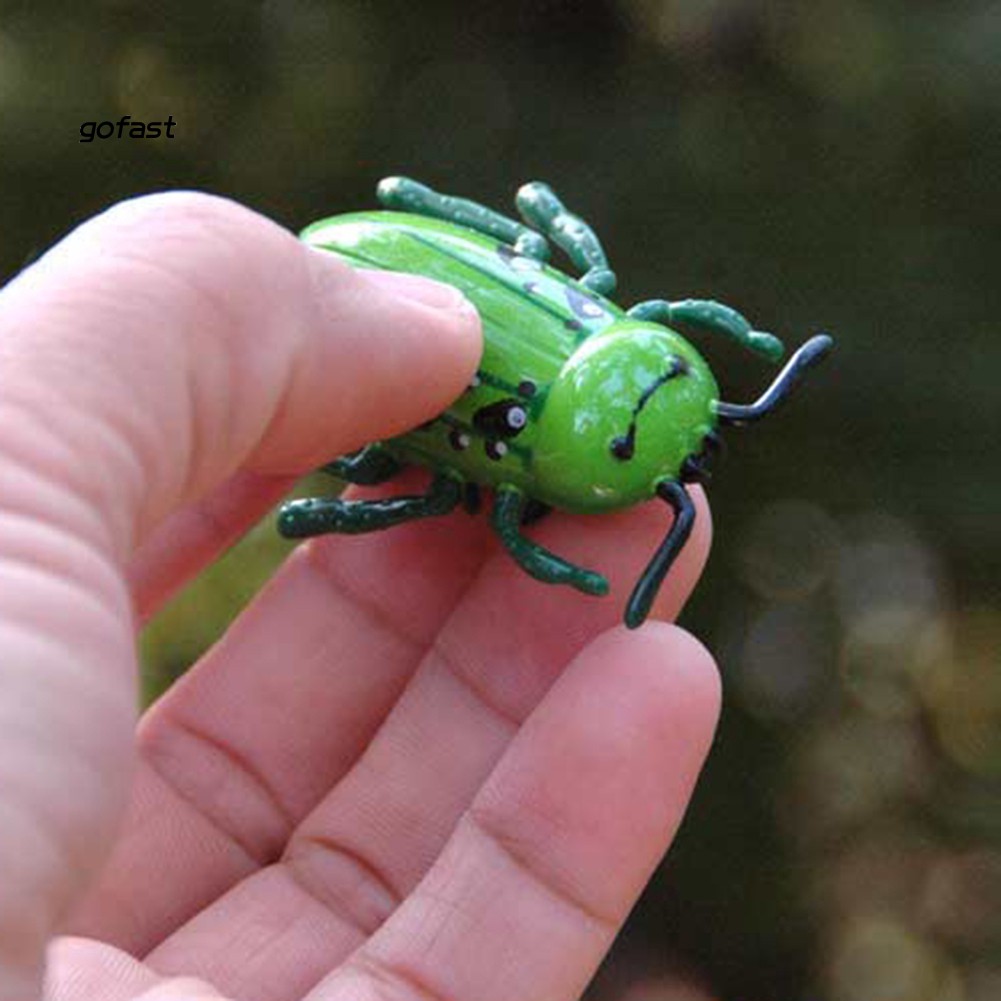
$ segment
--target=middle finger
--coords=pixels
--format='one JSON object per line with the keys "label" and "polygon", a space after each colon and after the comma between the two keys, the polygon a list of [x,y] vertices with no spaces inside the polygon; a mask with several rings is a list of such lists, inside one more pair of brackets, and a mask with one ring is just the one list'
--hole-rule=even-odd
{"label": "middle finger", "polygon": [[[618,621],[631,581],[668,525],[662,505],[648,505],[627,514],[584,519],[553,517],[536,534],[551,549],[609,573],[614,588],[611,597],[592,601],[566,588],[535,584],[502,552],[489,559],[446,623],[411,681],[363,755],[294,833],[281,862],[255,873],[170,937],[147,958],[162,973],[193,972],[235,996],[294,998],[306,990],[370,934],[422,877],[523,720],[580,648]],[[709,545],[709,517],[701,495],[697,529],[666,583],[658,614],[673,618],[700,573]]]}

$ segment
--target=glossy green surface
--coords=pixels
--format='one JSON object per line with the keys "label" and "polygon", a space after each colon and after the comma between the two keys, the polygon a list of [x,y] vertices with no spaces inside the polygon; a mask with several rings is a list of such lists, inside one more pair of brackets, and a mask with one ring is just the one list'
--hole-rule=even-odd
{"label": "glossy green surface", "polygon": [[[715,424],[712,404],[719,394],[707,364],[684,338],[661,325],[629,319],[617,305],[534,258],[514,253],[508,245],[458,225],[405,213],[365,212],[326,219],[305,229],[303,239],[358,265],[421,274],[459,287],[475,305],[483,321],[485,348],[476,383],[431,424],[384,444],[404,462],[457,471],[468,481],[491,485],[507,483],[544,502],[570,511],[591,512],[628,506],[652,496],[658,479],[677,479],[684,457],[699,451],[703,437]],[[525,426],[512,437],[500,437],[477,425],[476,413],[507,400],[524,408]],[[614,439],[626,433],[641,398],[663,376],[673,356],[683,357],[689,373],[655,388],[636,417],[635,450],[630,459],[617,458],[610,449]]]}
{"label": "glossy green surface", "polygon": [[[629,321],[617,323],[585,342],[565,363],[540,416],[534,458],[535,497],[571,510],[598,511],[628,506],[653,496],[658,482],[678,479],[685,458],[700,451],[704,437],[716,424],[713,405],[717,395],[716,383],[705,361],[680,335],[652,324]],[[628,461],[615,456],[609,443],[625,436],[635,416],[634,451]],[[684,376],[660,383],[674,358],[683,358],[688,368]],[[638,414],[634,412],[645,394],[650,394]]]}

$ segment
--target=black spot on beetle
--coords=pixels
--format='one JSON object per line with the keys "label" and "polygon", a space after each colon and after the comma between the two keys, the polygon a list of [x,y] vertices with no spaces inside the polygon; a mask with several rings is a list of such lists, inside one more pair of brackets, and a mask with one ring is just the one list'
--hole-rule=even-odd
{"label": "black spot on beetle", "polygon": [[518,254],[514,248],[506,244],[500,244],[497,248],[498,255],[506,265],[516,272],[533,271],[539,272],[542,266],[541,262],[533,258]]}
{"label": "black spot on beetle", "polygon": [[680,478],[683,483],[698,483],[704,485],[708,484],[711,478],[711,473],[705,464],[705,458],[700,454],[694,454],[686,457],[682,464],[680,471]]}
{"label": "black spot on beetle", "polygon": [[634,434],[626,434],[628,435],[618,436],[612,440],[610,447],[612,453],[616,458],[624,461],[633,458],[635,448],[634,439]]}
{"label": "black spot on beetle", "polygon": [[565,285],[564,290],[568,305],[575,314],[582,320],[597,320],[608,315],[599,303],[572,285]]}
{"label": "black spot on beetle", "polygon": [[449,432],[448,440],[453,449],[460,451],[465,450],[469,445],[471,440],[468,433],[458,429],[454,429]]}
{"label": "black spot on beetle", "polygon": [[508,398],[500,400],[476,411],[473,416],[473,427],[492,438],[505,439],[517,437],[528,423],[528,413],[520,400]]}
{"label": "black spot on beetle", "polygon": [[518,385],[517,390],[520,396],[527,398],[533,397],[537,388],[535,383],[530,380],[523,380]]}
{"label": "black spot on beetle", "polygon": [[485,452],[488,458],[494,461],[500,461],[507,453],[508,447],[504,441],[491,439],[486,441],[485,446]]}

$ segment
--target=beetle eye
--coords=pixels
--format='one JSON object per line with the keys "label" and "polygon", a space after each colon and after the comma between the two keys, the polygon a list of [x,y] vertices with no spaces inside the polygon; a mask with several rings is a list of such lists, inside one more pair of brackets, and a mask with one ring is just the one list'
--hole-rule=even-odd
{"label": "beetle eye", "polygon": [[633,411],[632,417],[626,434],[613,439],[610,445],[611,452],[616,458],[624,461],[632,458],[634,454],[637,422],[637,417],[657,389],[665,383],[678,376],[690,374],[690,365],[686,359],[678,355],[671,355],[670,360],[670,365],[666,372],[657,378],[643,390]]}
{"label": "beetle eye", "polygon": [[622,436],[618,436],[611,441],[610,446],[610,451],[617,459],[626,461],[632,458],[634,454],[634,436],[631,434]]}

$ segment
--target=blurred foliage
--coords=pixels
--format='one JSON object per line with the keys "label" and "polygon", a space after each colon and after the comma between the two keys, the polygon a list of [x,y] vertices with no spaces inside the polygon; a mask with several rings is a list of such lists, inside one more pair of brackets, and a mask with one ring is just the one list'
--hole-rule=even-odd
{"label": "blurred foliage", "polygon": [[[836,333],[838,353],[789,409],[766,428],[732,434],[729,458],[712,491],[717,533],[708,573],[684,618],[720,657],[728,695],[716,747],[677,846],[655,878],[592,988],[593,998],[657,1001],[715,998],[863,1001],[987,1001],[1001,996],[1001,694],[1000,677],[1001,465],[997,460],[1001,228],[1001,7],[992,2],[682,0],[515,0],[474,9],[453,0],[182,2],[163,8],[119,0],[82,5],[0,2],[0,272],[8,276],[78,221],[125,195],[186,185],[228,193],[296,228],[321,215],[372,205],[375,180],[398,171],[504,209],[520,181],[543,177],[596,226],[622,279],[621,300],[702,294],[730,302],[795,344],[818,328]],[[263,526],[162,615],[145,640],[151,693],[196,658],[286,551]],[[80,122],[124,115],[178,120],[176,141],[78,143]],[[732,399],[753,396],[767,376],[763,366],[713,345],[708,350]]]}

